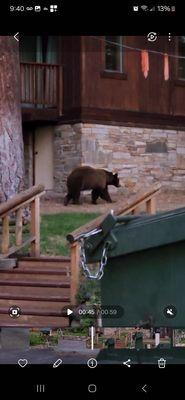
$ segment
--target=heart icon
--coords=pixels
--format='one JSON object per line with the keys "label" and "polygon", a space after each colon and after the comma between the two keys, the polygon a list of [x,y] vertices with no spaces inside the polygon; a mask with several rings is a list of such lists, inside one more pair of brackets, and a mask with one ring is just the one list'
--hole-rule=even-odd
{"label": "heart icon", "polygon": [[19,359],[18,361],[18,365],[23,368],[28,364],[28,360],[26,359]]}

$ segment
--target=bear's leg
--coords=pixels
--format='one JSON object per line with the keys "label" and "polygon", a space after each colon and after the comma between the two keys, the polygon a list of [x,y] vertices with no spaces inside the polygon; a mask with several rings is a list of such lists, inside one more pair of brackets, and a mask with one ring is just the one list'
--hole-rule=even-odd
{"label": "bear's leg", "polygon": [[109,203],[112,203],[112,201],[107,188],[106,188],[102,190],[100,194],[100,197],[105,200]]}
{"label": "bear's leg", "polygon": [[80,204],[79,200],[80,196],[80,191],[76,192],[75,195],[74,193],[72,197],[73,199],[73,204]]}
{"label": "bear's leg", "polygon": [[64,201],[64,205],[67,206],[72,197],[71,196],[69,193],[65,196]]}
{"label": "bear's leg", "polygon": [[91,193],[92,203],[93,204],[97,204],[96,200],[97,200],[100,194],[100,192],[98,191],[99,190],[93,189]]}

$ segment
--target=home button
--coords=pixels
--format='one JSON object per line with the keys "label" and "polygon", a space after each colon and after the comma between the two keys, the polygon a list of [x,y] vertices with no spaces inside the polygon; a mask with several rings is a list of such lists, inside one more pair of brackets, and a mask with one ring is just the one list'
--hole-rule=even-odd
{"label": "home button", "polygon": [[94,384],[89,384],[88,387],[88,391],[91,393],[95,393],[97,390],[97,386]]}

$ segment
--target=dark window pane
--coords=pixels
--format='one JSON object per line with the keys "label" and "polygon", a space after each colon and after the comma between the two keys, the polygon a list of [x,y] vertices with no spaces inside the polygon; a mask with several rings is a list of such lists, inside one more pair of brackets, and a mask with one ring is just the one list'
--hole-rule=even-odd
{"label": "dark window pane", "polygon": [[[178,78],[185,79],[185,58],[179,58],[178,61]],[[185,36],[180,36],[178,39],[178,55],[181,56],[185,57]]]}
{"label": "dark window pane", "polygon": [[[105,36],[106,41],[105,46],[105,68],[106,70],[122,72],[122,47],[120,46],[122,43],[122,37],[120,36]],[[116,43],[114,44],[111,43]]]}
{"label": "dark window pane", "polygon": [[19,43],[20,49],[20,59],[21,61],[30,62],[38,62],[52,64],[52,63],[57,64],[58,62],[58,37],[54,36],[42,35],[44,36],[22,36]]}
{"label": "dark window pane", "polygon": [[36,62],[37,41],[37,40],[36,36],[22,36],[20,35],[19,47],[20,51],[20,61],[23,62]]}

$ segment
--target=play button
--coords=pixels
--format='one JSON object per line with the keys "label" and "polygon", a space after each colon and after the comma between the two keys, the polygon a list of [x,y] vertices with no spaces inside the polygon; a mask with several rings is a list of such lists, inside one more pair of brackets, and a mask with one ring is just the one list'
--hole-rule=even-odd
{"label": "play button", "polygon": [[67,311],[67,316],[71,315],[73,312],[72,310],[68,308]]}

